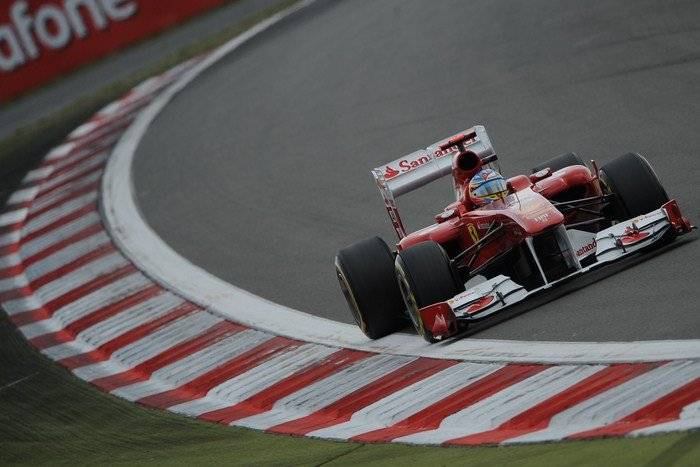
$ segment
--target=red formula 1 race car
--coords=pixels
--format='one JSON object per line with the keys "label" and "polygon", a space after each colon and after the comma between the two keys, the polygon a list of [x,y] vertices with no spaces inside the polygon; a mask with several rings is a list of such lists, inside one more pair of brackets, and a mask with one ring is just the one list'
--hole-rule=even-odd
{"label": "red formula 1 race car", "polygon": [[[661,246],[694,229],[681,212],[675,200],[670,200],[650,165],[641,155],[628,153],[599,168],[593,160],[589,167],[574,153],[558,156],[536,167],[531,175],[519,175],[506,180],[499,174],[497,158],[484,127],[477,126],[372,171],[399,240],[393,253],[379,236],[358,242],[341,250],[335,260],[337,276],[355,321],[369,338],[377,339],[403,328],[407,314],[419,334],[431,343],[463,332],[469,325],[496,314],[506,314],[514,305],[603,265]],[[406,232],[394,199],[451,173],[456,199],[437,215],[435,224],[412,233]]]}

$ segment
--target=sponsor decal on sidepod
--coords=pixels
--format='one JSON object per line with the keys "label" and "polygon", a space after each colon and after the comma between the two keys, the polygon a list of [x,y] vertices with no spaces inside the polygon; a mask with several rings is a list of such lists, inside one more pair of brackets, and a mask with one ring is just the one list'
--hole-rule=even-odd
{"label": "sponsor decal on sidepod", "polygon": [[587,244],[582,246],[581,248],[576,251],[576,257],[580,257],[596,249],[597,243],[595,238],[593,238],[591,242]]}

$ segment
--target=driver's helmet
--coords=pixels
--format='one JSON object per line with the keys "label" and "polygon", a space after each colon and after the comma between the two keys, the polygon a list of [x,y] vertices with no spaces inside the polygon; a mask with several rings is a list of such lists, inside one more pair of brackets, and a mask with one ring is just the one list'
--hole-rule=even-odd
{"label": "driver's helmet", "polygon": [[483,206],[497,200],[501,200],[505,198],[508,193],[507,185],[505,180],[497,171],[490,169],[482,169],[475,175],[471,179],[468,186],[468,194],[471,201],[475,206]]}

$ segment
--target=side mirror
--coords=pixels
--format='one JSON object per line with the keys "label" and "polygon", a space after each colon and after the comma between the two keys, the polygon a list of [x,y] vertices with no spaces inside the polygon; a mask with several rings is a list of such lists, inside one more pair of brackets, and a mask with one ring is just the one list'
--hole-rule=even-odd
{"label": "side mirror", "polygon": [[552,172],[551,168],[547,167],[547,168],[541,170],[535,173],[530,175],[530,180],[534,183],[535,183],[548,177],[552,174]]}

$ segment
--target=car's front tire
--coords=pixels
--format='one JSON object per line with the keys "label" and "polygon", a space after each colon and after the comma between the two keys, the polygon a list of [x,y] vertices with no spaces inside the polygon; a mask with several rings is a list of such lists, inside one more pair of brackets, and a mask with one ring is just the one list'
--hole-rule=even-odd
{"label": "car's front tire", "polygon": [[669,200],[667,193],[647,160],[639,154],[633,153],[627,153],[604,165],[600,170],[600,177],[605,191],[616,195],[611,203],[611,216],[618,221],[626,220],[658,209]]}
{"label": "car's front tire", "polygon": [[349,246],[341,250],[335,258],[336,275],[355,322],[370,339],[378,339],[394,332],[401,328],[405,323],[403,300],[396,279],[394,268],[394,258],[386,243],[380,237],[372,237]]}
{"label": "car's front tire", "polygon": [[399,287],[409,315],[417,332],[427,341],[432,343],[437,340],[424,325],[419,313],[419,309],[435,303],[444,301],[451,298],[464,290],[464,285],[454,270],[444,249],[437,242],[429,241],[420,243],[401,252],[397,255],[395,265]]}

